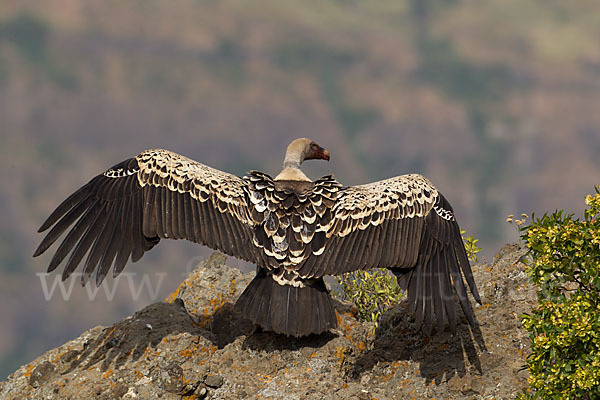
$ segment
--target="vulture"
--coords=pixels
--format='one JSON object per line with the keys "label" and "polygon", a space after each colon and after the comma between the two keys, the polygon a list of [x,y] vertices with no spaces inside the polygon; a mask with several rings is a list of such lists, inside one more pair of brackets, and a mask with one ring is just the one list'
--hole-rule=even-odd
{"label": "vulture", "polygon": [[69,277],[87,255],[81,273],[82,286],[86,284],[95,271],[95,282],[99,286],[112,268],[113,277],[122,272],[128,261],[136,262],[162,239],[187,239],[257,265],[257,273],[234,305],[243,315],[264,330],[296,337],[322,333],[337,327],[337,318],[323,277],[372,268],[387,268],[395,275],[401,288],[405,290],[417,328],[430,335],[434,326],[438,332],[444,330],[447,323],[454,334],[457,326],[456,297],[470,325],[475,325],[473,311],[467,295],[465,279],[475,300],[481,303],[457,222],[450,204],[428,179],[418,174],[403,175],[359,186],[342,186],[331,174],[312,181],[299,168],[304,161],[313,159],[330,160],[329,152],[310,139],[300,138],[291,142],[287,148],[282,171],[274,178],[262,172],[250,171],[244,178],[226,173],[167,150],[152,149],[121,162],[95,177],[61,203],[40,227],[39,232],[48,231],[33,256],[38,256],[63,237],[50,262],[48,272],[54,271],[68,255],[62,274],[63,281]]}

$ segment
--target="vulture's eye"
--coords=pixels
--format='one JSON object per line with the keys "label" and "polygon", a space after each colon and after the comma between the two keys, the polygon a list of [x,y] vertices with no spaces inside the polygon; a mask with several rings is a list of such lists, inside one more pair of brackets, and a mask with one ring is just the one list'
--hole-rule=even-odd
{"label": "vulture's eye", "polygon": [[312,145],[311,143],[311,147],[313,150],[317,150],[318,148],[318,146],[317,145],[313,143]]}

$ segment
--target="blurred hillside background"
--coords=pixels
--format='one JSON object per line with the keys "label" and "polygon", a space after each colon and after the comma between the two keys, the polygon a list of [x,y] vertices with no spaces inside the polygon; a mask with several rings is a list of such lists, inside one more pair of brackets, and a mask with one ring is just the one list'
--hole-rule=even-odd
{"label": "blurred hillside background", "polygon": [[[236,175],[255,168],[274,174],[279,170],[286,144],[295,137],[309,136],[332,152],[331,163],[313,162],[305,168],[311,177],[333,172],[341,182],[351,185],[416,171],[427,175],[452,203],[462,227],[479,239],[488,262],[504,242],[517,240],[517,233],[505,223],[505,215],[549,211],[559,208],[575,211],[583,209],[583,196],[600,183],[600,8],[596,1],[542,0],[417,0],[389,1],[321,0],[157,1],[1,0],[0,11],[0,379],[34,357],[95,325],[108,324],[153,301],[147,290],[135,301],[127,285],[120,285],[112,302],[101,294],[92,302],[77,281],[69,301],[56,294],[46,302],[37,272],[44,272],[50,257],[30,258],[42,236],[34,232],[57,204],[94,175],[145,148],[164,147]],[[150,274],[156,285],[157,273],[168,272],[157,297],[160,301],[174,290],[190,268],[211,251],[191,244],[164,241],[138,263],[128,265],[126,272]]]}

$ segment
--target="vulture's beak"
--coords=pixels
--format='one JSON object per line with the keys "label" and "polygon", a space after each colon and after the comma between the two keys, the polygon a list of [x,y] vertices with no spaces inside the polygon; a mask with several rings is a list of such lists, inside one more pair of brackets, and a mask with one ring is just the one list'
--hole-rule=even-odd
{"label": "vulture's beak", "polygon": [[328,150],[321,148],[321,151],[322,159],[329,161],[330,159],[330,154]]}

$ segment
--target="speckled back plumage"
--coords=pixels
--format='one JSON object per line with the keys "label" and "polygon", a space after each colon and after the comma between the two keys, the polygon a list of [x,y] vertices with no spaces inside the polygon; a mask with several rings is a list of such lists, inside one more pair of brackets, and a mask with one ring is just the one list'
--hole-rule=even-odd
{"label": "speckled back plumage", "polygon": [[[322,277],[375,267],[388,268],[398,276],[398,281],[406,290],[419,327],[430,333],[434,322],[442,330],[446,319],[454,332],[456,325],[453,296],[455,292],[470,323],[474,323],[463,275],[477,302],[479,297],[452,208],[447,201],[425,177],[417,174],[404,175],[360,186],[344,187],[330,175],[311,181],[297,168],[305,158],[329,159],[329,153],[308,139],[298,139],[289,146],[283,170],[275,179],[264,173],[252,171],[242,178],[212,168],[170,151],[159,149],[148,150],[118,164],[97,176],[62,202],[40,228],[40,233],[52,227],[35,252],[34,257],[47,250],[63,233],[67,233],[51,260],[48,270],[52,271],[68,256],[62,279],[68,278],[87,255],[81,280],[84,284],[96,270],[96,283],[100,284],[112,267],[114,276],[121,272],[129,259],[137,261],[163,238],[190,240],[256,264],[260,272],[238,301],[238,308],[252,320],[267,329],[296,336],[322,332],[336,326],[335,316]],[[296,321],[306,313],[315,313],[305,324]]]}

